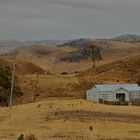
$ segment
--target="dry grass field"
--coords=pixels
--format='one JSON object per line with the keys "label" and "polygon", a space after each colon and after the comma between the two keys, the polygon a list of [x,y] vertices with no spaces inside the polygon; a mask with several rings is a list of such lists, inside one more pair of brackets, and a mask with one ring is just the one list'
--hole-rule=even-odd
{"label": "dry grass field", "polygon": [[35,74],[31,75],[20,75],[18,79],[19,80],[19,84],[23,93],[23,97],[22,95],[21,97],[16,99],[16,104],[27,103],[33,102],[35,101],[39,101],[45,98],[53,97],[57,97],[57,98],[61,97],[68,98],[79,98],[84,97],[85,91],[84,89],[83,91],[83,87],[78,89],[78,88],[74,86],[78,85],[77,86],[81,83],[79,83],[79,78],[75,77],[75,75],[38,75]]}
{"label": "dry grass field", "polygon": [[[119,139],[126,140],[140,140],[140,114],[139,107],[131,106],[109,106],[105,105],[97,104],[84,100],[80,99],[70,100],[51,98],[53,99],[46,99],[46,101],[42,101],[34,103],[14,106],[11,111],[7,108],[0,108],[0,140],[15,140],[21,134],[34,134],[38,140],[121,140]],[[11,117],[8,115],[11,114]]]}

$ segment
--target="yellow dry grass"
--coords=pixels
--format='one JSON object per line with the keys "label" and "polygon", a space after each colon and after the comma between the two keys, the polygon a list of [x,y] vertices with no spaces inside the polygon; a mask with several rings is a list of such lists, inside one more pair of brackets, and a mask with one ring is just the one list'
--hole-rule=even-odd
{"label": "yellow dry grass", "polygon": [[[97,104],[84,100],[77,99],[73,100],[55,99],[48,99],[44,101],[23,105],[14,106],[11,111],[7,108],[0,108],[0,140],[15,140],[21,133],[25,135],[31,133],[35,135],[39,140],[89,140],[104,139],[102,140],[111,139],[111,140],[118,139],[128,139],[132,140],[140,138],[140,123],[139,119],[140,115],[139,107],[131,106],[109,106],[105,105]],[[9,118],[9,112],[12,115]],[[92,127],[92,130],[89,128]]]}
{"label": "yellow dry grass", "polygon": [[71,97],[76,98],[81,96],[81,93],[80,93],[70,85],[74,84],[78,84],[79,80],[73,75],[20,75],[19,77],[18,75],[19,85],[23,93],[23,97],[22,95],[21,97],[16,99],[16,103],[22,104],[20,103],[27,103],[42,100],[43,98],[52,97]]}

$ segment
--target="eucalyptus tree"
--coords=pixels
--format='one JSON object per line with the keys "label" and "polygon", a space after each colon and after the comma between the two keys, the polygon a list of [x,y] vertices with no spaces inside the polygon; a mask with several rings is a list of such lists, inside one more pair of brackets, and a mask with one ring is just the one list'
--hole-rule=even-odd
{"label": "eucalyptus tree", "polygon": [[82,50],[82,51],[86,56],[91,58],[92,62],[92,68],[95,73],[96,71],[96,62],[104,59],[102,58],[101,53],[101,48],[93,44],[89,44],[83,49]]}

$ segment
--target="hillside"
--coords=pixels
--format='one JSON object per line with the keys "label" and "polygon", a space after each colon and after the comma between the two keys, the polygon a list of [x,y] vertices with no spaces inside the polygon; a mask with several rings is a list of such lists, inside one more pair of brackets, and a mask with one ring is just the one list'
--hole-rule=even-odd
{"label": "hillside", "polygon": [[81,60],[85,59],[86,61],[87,57],[82,57],[79,51],[77,51],[83,48],[86,48],[88,44],[92,44],[97,46],[101,48],[101,53],[103,57],[104,58],[103,63],[109,62],[126,57],[139,54],[140,52],[140,46],[138,44],[136,45],[132,43],[116,41],[108,40],[77,40],[77,42],[75,41],[70,42],[66,44],[64,44],[63,43],[62,48],[69,47],[75,48],[75,51],[68,53],[70,54],[66,57],[68,58],[77,57],[78,59],[77,61],[79,62],[79,58],[81,58]]}
{"label": "hillside", "polygon": [[121,35],[112,39],[112,40],[117,41],[131,42],[140,42],[140,36],[133,34],[123,34],[125,35]]}
{"label": "hillside", "polygon": [[[30,62],[22,61],[17,60],[16,63],[16,74],[18,75],[33,74],[44,74],[45,72],[45,70],[44,70],[38,66]],[[12,70],[13,62],[12,60],[5,60],[4,63],[6,67],[10,70]]]}
{"label": "hillside", "polygon": [[115,61],[111,63],[105,64],[98,67],[97,68],[95,76],[94,74],[93,74],[91,69],[88,70],[84,72],[79,75],[81,78],[81,76],[88,79],[92,80],[98,83],[117,83],[115,82],[122,83],[134,83],[140,79],[140,55],[135,55],[137,56],[130,57],[116,61]]}
{"label": "hillside", "polygon": [[140,78],[140,55],[138,55],[139,56],[125,58],[120,60],[98,66],[97,65],[96,74],[93,74],[93,70],[89,69],[83,72],[80,72],[80,74],[68,74],[62,75],[64,74],[54,75],[23,75],[19,76],[19,81],[20,81],[19,85],[23,92],[24,93],[22,97],[15,101],[18,103],[18,104],[37,101],[41,100],[45,98],[53,97],[54,98],[58,97],[67,98],[84,98],[85,96],[86,90],[90,89],[94,84],[99,83],[136,83]]}
{"label": "hillside", "polygon": [[[100,65],[105,64],[111,62],[128,57],[134,55],[138,55],[140,52],[140,45],[131,43],[123,42],[108,40],[79,40],[75,41],[64,44],[58,47],[52,47],[54,48],[42,45],[44,46],[36,45],[38,46],[32,45],[20,48],[17,59],[18,58],[20,60],[27,61],[31,62],[37,65],[43,69],[52,73],[59,73],[66,72],[71,73],[77,71],[83,71],[91,67],[91,60],[87,57],[82,54],[79,50],[81,50],[81,45],[82,43],[82,48],[87,46],[85,45],[89,43],[94,44],[100,47],[101,49],[101,53],[103,57],[103,61],[101,61],[97,64]],[[6,58],[10,58],[10,55],[7,55]]]}
{"label": "hillside", "polygon": [[[20,48],[19,52],[17,56],[17,70],[19,85],[23,93],[23,96],[15,100],[15,104],[27,103],[41,100],[45,98],[53,97],[72,98],[84,98],[86,90],[90,89],[95,83],[109,83],[113,82],[122,83],[132,83],[137,81],[140,75],[139,69],[140,69],[139,63],[140,59],[140,45],[138,44],[136,45],[132,43],[123,42],[107,40],[91,40],[87,43],[92,43],[100,47],[103,60],[97,63],[97,72],[95,76],[90,69],[92,65],[92,61],[88,58],[87,58],[82,55],[81,54],[79,58],[80,46],[78,47],[76,42],[76,47],[74,46],[65,45],[57,47],[40,46],[31,45],[24,47]],[[3,56],[7,61],[7,65],[12,66],[11,60],[13,53]],[[73,61],[69,61],[65,58],[72,58]],[[86,46],[85,44],[82,48]]]}

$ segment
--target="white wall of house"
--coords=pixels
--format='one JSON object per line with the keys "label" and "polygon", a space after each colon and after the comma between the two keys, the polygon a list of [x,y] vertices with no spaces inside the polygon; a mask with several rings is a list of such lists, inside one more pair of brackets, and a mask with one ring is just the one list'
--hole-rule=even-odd
{"label": "white wall of house", "polygon": [[100,94],[99,98],[105,101],[108,101],[109,96],[109,92],[103,91],[98,93],[100,93]]}
{"label": "white wall of house", "polygon": [[131,101],[136,100],[140,100],[140,91],[131,91],[130,95],[130,99]]}
{"label": "white wall of house", "polygon": [[99,95],[100,95],[98,91],[88,90],[86,94],[86,96],[87,100],[97,102],[99,102]]}

